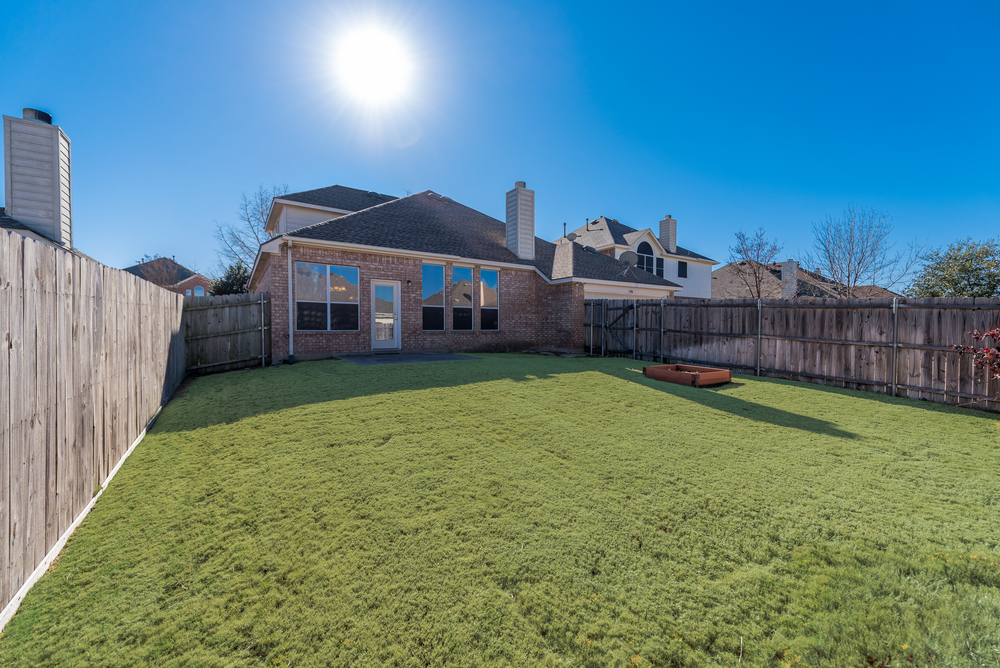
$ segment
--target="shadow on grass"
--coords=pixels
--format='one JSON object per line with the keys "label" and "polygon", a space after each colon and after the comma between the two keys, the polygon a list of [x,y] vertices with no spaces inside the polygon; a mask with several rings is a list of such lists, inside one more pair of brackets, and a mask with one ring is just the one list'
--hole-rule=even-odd
{"label": "shadow on grass", "polygon": [[[725,392],[731,385],[715,388],[692,388],[646,379],[630,360],[587,358],[566,359],[517,354],[477,355],[481,360],[474,365],[461,361],[362,367],[340,360],[301,362],[292,366],[224,373],[195,379],[181,396],[175,398],[154,427],[156,432],[180,432],[236,422],[243,419],[312,404],[370,396],[374,402],[406,400],[392,395],[409,392],[501,381],[520,383],[585,372],[595,372],[643,385],[651,389],[739,417],[780,427],[796,429],[838,438],[855,439],[861,437],[829,421],[794,412],[794,406],[778,407],[746,400]],[[827,393],[885,404],[909,406],[936,412],[953,413],[960,409],[942,405],[787,380],[738,376],[743,383],[795,384],[794,390]],[[981,413],[985,419],[995,419],[995,414]],[[962,415],[975,414],[979,411],[962,411]],[[502,384],[495,391],[503,393]]]}
{"label": "shadow on grass", "polygon": [[712,388],[697,388],[649,379],[632,369],[624,368],[619,372],[603,372],[628,381],[632,381],[658,391],[694,402],[704,406],[743,418],[784,428],[791,428],[838,438],[851,439],[861,438],[858,434],[839,428],[835,423],[770,406],[744,400],[721,392],[720,390],[731,388],[733,384]]}
{"label": "shadow on grass", "polygon": [[592,365],[584,366],[571,362],[584,361],[516,354],[477,355],[480,361],[473,365],[464,360],[411,364],[360,366],[344,360],[328,360],[301,362],[287,366],[236,371],[199,377],[187,384],[170,403],[155,425],[154,432],[180,432],[236,422],[243,419],[313,404],[364,397],[375,397],[408,392],[506,380],[518,383],[556,377],[562,374],[595,370]]}

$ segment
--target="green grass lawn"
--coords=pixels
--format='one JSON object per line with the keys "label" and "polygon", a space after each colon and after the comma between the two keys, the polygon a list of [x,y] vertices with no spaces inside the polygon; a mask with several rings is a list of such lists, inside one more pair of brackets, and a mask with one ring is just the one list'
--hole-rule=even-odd
{"label": "green grass lawn", "polygon": [[369,367],[333,360],[201,378],[171,403],[71,540],[56,565],[34,588],[0,639],[0,664],[7,666],[762,666],[997,666],[1000,662],[1000,415],[803,384],[746,377],[719,389],[685,388],[644,379],[639,362],[623,359],[566,359],[501,353],[474,361]]}

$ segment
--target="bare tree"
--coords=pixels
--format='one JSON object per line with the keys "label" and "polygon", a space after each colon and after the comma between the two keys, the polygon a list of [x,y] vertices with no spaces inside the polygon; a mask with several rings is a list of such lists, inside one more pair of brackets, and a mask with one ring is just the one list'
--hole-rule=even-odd
{"label": "bare tree", "polygon": [[923,246],[917,246],[915,242],[909,245],[909,253],[893,252],[895,245],[889,238],[893,230],[890,216],[885,212],[872,208],[865,208],[849,205],[840,218],[829,216],[823,221],[812,223],[815,237],[813,251],[804,258],[808,265],[823,268],[833,282],[832,286],[840,296],[848,298],[857,296],[863,286],[874,285],[889,289],[908,275],[918,262]]}
{"label": "bare tree", "polygon": [[218,243],[217,253],[219,266],[224,270],[230,265],[241,264],[249,268],[253,266],[260,245],[272,237],[265,230],[267,219],[273,198],[286,194],[289,190],[286,184],[280,184],[268,189],[261,184],[253,194],[242,193],[237,215],[238,223],[216,223],[215,236]]}
{"label": "bare tree", "polygon": [[738,278],[747,288],[751,296],[758,299],[762,298],[762,288],[765,276],[768,272],[767,265],[773,263],[784,246],[779,244],[777,239],[768,239],[764,228],[761,227],[749,235],[741,230],[736,233],[736,244],[729,248],[730,254],[729,263]]}

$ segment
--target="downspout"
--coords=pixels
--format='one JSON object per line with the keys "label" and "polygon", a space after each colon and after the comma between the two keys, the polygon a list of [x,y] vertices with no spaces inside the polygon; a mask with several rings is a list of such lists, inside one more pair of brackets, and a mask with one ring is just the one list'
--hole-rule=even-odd
{"label": "downspout", "polygon": [[293,289],[293,277],[292,244],[291,238],[286,238],[288,259],[287,267],[288,279],[288,332],[289,354],[289,364],[294,364],[294,312]]}

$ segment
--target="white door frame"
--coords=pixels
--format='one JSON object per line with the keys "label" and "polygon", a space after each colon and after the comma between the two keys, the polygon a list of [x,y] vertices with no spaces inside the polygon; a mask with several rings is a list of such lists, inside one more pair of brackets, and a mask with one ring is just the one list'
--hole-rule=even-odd
{"label": "white door frame", "polygon": [[[401,287],[400,281],[377,280],[371,280],[371,309],[370,322],[372,350],[401,350],[401,311],[400,307]],[[375,303],[376,286],[388,286],[393,288],[393,313],[394,339],[376,340]]]}

